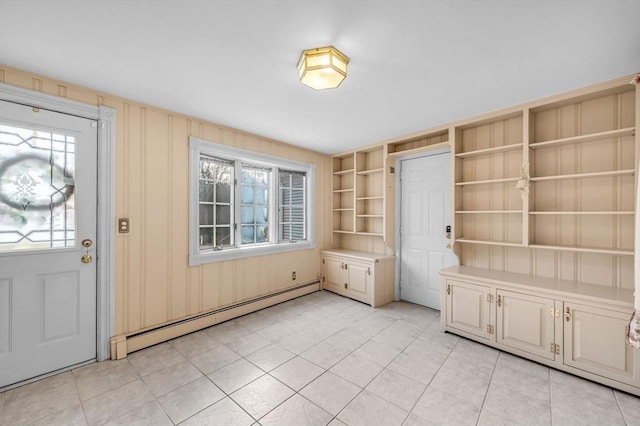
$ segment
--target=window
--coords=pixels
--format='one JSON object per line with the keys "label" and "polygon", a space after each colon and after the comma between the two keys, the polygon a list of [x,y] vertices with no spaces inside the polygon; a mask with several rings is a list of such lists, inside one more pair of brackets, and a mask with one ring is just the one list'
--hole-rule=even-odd
{"label": "window", "polygon": [[305,200],[306,174],[300,172],[279,170],[279,241],[296,241],[305,239]]}
{"label": "window", "polygon": [[216,247],[233,246],[232,223],[231,219],[233,215],[232,191],[234,168],[232,162],[205,156],[201,156],[199,162],[200,166],[199,175],[199,243],[200,249],[212,249]]}
{"label": "window", "polygon": [[190,141],[190,246],[189,265],[196,265],[209,262],[311,248],[314,246],[313,235],[313,195],[314,165],[266,155],[205,141],[192,137]]}

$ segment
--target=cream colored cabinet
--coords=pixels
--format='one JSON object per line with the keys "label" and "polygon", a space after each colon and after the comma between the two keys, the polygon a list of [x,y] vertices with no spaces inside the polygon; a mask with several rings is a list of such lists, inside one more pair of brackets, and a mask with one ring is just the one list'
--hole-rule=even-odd
{"label": "cream colored cabinet", "polygon": [[634,356],[634,350],[626,344],[626,328],[629,323],[629,314],[572,303],[564,303],[564,363],[572,367],[630,384],[634,384],[634,375],[636,368]]}
{"label": "cream colored cabinet", "polygon": [[457,334],[536,361],[640,396],[640,352],[634,350],[626,344],[626,328],[633,310],[631,290],[616,289],[548,278],[533,277],[523,274],[497,272],[465,266],[454,266],[441,271],[442,306],[441,323],[442,330]]}
{"label": "cream colored cabinet", "polygon": [[491,290],[489,287],[452,280],[448,280],[446,287],[446,322],[447,326],[479,337],[485,339],[490,339],[492,336],[491,306],[490,302],[491,294]]}
{"label": "cream colored cabinet", "polygon": [[323,258],[324,276],[323,285],[325,289],[329,290],[366,303],[371,304],[370,297],[372,293],[371,284],[372,264],[364,263],[341,257],[326,256]]}
{"label": "cream colored cabinet", "polygon": [[332,250],[322,252],[322,269],[323,273],[322,282],[323,289],[328,290],[359,301],[369,304],[374,307],[381,306],[394,300],[394,286],[393,277],[394,257],[346,250]]}
{"label": "cream colored cabinet", "polygon": [[500,289],[497,289],[496,306],[496,342],[503,345],[551,360],[555,359],[559,355],[560,347],[555,341],[555,322],[561,308],[556,306],[557,302],[552,299]]}

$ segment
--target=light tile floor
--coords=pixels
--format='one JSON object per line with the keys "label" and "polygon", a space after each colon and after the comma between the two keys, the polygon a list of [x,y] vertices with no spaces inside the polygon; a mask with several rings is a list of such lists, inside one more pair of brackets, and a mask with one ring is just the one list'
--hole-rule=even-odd
{"label": "light tile floor", "polygon": [[438,312],[406,303],[394,303],[375,310],[363,304],[326,292],[318,292],[129,355],[127,359],[93,364],[8,391],[0,394],[0,424],[129,425],[327,425],[500,425],[505,424],[552,425],[640,425],[640,398],[599,385],[440,331]]}

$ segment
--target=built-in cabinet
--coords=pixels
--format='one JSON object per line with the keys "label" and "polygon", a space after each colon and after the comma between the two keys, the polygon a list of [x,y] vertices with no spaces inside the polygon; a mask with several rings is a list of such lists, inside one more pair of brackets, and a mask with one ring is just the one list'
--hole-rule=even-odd
{"label": "built-in cabinet", "polygon": [[537,361],[640,396],[640,354],[626,344],[626,328],[633,310],[631,290],[613,289],[600,286],[545,278],[537,278],[527,275],[492,271],[462,266],[456,266],[441,271],[442,303],[445,309],[441,316],[442,329]]}
{"label": "built-in cabinet", "polygon": [[375,307],[394,301],[394,257],[386,242],[388,235],[385,220],[388,216],[387,193],[388,171],[386,167],[386,146],[379,145],[333,156],[332,211],[333,215],[332,240],[332,250],[322,251],[322,285],[324,289],[361,301]]}
{"label": "built-in cabinet", "polygon": [[[461,266],[443,271],[441,328],[549,365],[638,394],[640,356],[625,345],[626,329],[632,311],[633,291],[640,277],[634,277],[635,198],[637,191],[640,138],[636,133],[640,122],[640,86],[629,84],[633,75],[413,134],[373,147],[333,157],[333,248],[354,250],[360,255],[395,254],[394,181],[395,159],[450,148],[453,165],[451,246]],[[348,269],[330,271],[324,264],[325,288],[362,300],[372,300],[354,290],[348,293]],[[343,259],[331,265],[345,265]]]}
{"label": "built-in cabinet", "polygon": [[394,257],[353,251],[336,249],[322,252],[322,288],[376,307],[386,304],[394,300],[394,285],[393,281]]}

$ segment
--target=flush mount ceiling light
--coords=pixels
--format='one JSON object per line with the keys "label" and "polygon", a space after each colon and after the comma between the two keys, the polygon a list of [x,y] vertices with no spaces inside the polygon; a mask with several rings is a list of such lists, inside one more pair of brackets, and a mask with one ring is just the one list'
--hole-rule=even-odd
{"label": "flush mount ceiling light", "polygon": [[318,90],[334,88],[338,87],[346,77],[347,73],[347,65],[350,59],[332,46],[317,48],[303,51],[298,64],[300,82],[314,89]]}

